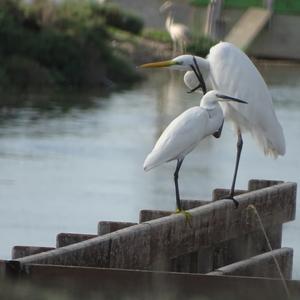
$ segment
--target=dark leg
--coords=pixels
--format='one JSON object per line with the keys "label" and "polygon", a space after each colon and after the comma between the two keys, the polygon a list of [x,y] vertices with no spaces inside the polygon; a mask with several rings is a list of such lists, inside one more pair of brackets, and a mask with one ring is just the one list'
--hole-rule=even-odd
{"label": "dark leg", "polygon": [[184,159],[179,159],[181,160],[177,160],[177,164],[176,169],[174,173],[175,190],[176,196],[176,200],[177,210],[181,211],[182,210],[180,198],[178,183],[178,177],[179,171],[181,167],[183,160]]}
{"label": "dark leg", "polygon": [[233,180],[230,192],[229,198],[232,199],[237,209],[238,206],[238,202],[234,199],[234,192],[235,188],[236,180],[239,164],[241,153],[243,145],[243,141],[242,136],[240,131],[238,131],[237,149],[237,153],[235,167],[234,173]]}

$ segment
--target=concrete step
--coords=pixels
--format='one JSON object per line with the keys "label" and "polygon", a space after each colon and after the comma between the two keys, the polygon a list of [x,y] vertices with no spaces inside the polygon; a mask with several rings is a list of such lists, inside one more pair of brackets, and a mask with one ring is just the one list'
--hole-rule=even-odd
{"label": "concrete step", "polygon": [[272,15],[270,11],[260,8],[249,8],[242,16],[239,20],[234,26],[225,38],[225,41],[231,43],[235,45],[241,49],[246,50],[251,43],[264,27]]}
{"label": "concrete step", "polygon": [[276,278],[280,278],[279,271],[274,261],[276,259],[281,271],[284,278],[287,279],[291,279],[292,274],[293,254],[293,248],[281,248],[275,250],[254,256],[247,259],[236,262],[229,265],[224,266],[217,269],[212,272],[207,273],[207,275],[225,275],[240,276],[255,277]]}

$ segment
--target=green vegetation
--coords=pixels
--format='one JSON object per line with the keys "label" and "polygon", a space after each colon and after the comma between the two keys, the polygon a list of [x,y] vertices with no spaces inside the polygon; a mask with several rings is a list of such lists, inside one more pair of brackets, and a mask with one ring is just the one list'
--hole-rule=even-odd
{"label": "green vegetation", "polygon": [[135,68],[130,64],[119,50],[112,47],[110,42],[115,38],[107,26],[112,26],[135,34],[141,32],[143,25],[142,21],[129,13],[121,11],[118,7],[111,5],[100,5],[96,1],[66,0],[56,4],[50,0],[35,0],[32,5],[26,4],[19,0],[0,0],[0,89],[15,87],[24,89],[35,87],[54,87],[58,86],[71,87],[119,85],[121,83],[127,84],[135,81],[138,77]]}
{"label": "green vegetation", "polygon": [[[296,0],[274,0],[274,10],[276,13],[291,14],[300,14],[300,1]],[[224,4],[226,8],[234,8],[245,9],[252,6],[258,7],[262,7],[263,5],[263,1],[261,0],[224,0]],[[209,0],[191,0],[192,4],[201,6],[205,6],[211,1]]]}
{"label": "green vegetation", "polygon": [[160,42],[167,43],[171,43],[172,41],[170,36],[168,32],[164,30],[153,29],[151,28],[147,28],[143,31],[142,36],[148,39]]}
{"label": "green vegetation", "polygon": [[202,36],[199,37],[194,39],[193,39],[191,43],[187,45],[187,52],[195,55],[204,57],[208,54],[211,47],[217,43],[208,37]]}
{"label": "green vegetation", "polygon": [[[187,45],[186,52],[189,53],[200,56],[206,56],[209,52],[209,50],[216,42],[209,38],[210,37],[202,36],[197,35],[199,36],[192,35],[191,42]],[[142,36],[148,39],[164,43],[170,43],[171,45],[172,41],[171,38],[168,32],[164,30],[160,30],[149,28],[147,28],[143,30]]]}

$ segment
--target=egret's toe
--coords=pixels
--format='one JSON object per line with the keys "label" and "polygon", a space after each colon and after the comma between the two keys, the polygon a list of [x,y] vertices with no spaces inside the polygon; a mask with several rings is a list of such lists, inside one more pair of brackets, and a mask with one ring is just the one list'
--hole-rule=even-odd
{"label": "egret's toe", "polygon": [[191,223],[192,217],[192,215],[188,212],[182,209],[181,210],[177,208],[175,212],[175,214],[182,214],[184,215],[186,224],[188,224],[191,228],[192,226],[192,221]]}

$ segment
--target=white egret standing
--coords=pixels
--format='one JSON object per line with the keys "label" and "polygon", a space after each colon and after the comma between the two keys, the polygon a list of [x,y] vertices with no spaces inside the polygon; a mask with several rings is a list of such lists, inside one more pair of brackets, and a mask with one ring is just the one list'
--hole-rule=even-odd
{"label": "white egret standing", "polygon": [[162,134],[156,143],[151,153],[147,157],[144,163],[144,170],[147,171],[162,164],[173,160],[177,160],[177,164],[174,176],[176,198],[177,212],[182,211],[178,183],[178,177],[179,171],[185,156],[197,146],[199,142],[219,129],[223,122],[223,111],[217,102],[234,102],[245,103],[247,102],[221,94],[216,91],[211,91],[204,95],[199,106],[192,107],[181,114],[171,122]]}
{"label": "white egret standing", "polygon": [[[285,155],[285,141],[283,131],[273,108],[272,98],[265,82],[257,69],[245,53],[230,43],[225,42],[221,42],[211,48],[209,54],[206,59],[199,57],[195,57],[195,61],[203,78],[204,83],[200,84],[203,90],[203,85],[210,89],[215,89],[222,93],[246,100],[249,104],[243,106],[232,103],[220,103],[225,117],[232,122],[238,138],[237,143],[237,153],[233,179],[231,187],[230,194],[227,198],[233,199],[237,173],[243,144],[242,133],[248,131],[263,150],[265,155],[269,155],[275,158],[279,155]],[[191,64],[193,55],[183,55],[168,61],[143,65],[146,67],[166,67],[185,71],[189,71],[196,64]],[[188,86],[190,81],[191,82],[196,80],[193,73],[188,73],[185,77],[185,82]]]}
{"label": "white egret standing", "polygon": [[190,38],[190,32],[189,28],[185,25],[177,22],[174,22],[174,17],[171,11],[173,4],[171,1],[166,1],[160,8],[160,12],[167,12],[166,20],[165,21],[165,25],[166,29],[170,35],[171,38],[173,43],[173,56],[177,51],[177,45],[181,54],[182,53],[183,53]]}

